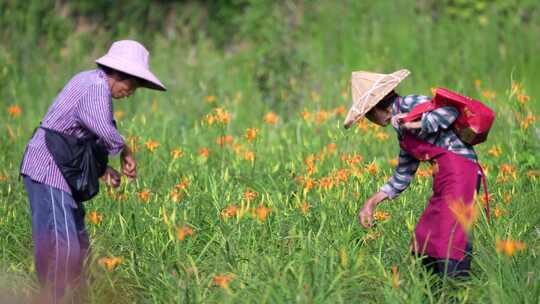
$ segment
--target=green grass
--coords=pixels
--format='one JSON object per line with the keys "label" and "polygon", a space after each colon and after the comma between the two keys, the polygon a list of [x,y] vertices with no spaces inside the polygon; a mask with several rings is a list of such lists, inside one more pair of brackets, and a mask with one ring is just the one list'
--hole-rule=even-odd
{"label": "green grass", "polygon": [[[276,27],[260,29],[260,33],[237,43],[233,51],[220,49],[202,31],[166,38],[159,34],[145,44],[152,46],[151,67],[170,89],[164,94],[141,90],[128,100],[114,102],[115,110],[125,113],[118,121],[121,134],[138,136],[139,179],[121,187],[128,199],[115,202],[105,191],[86,205],[87,212],[96,211],[104,217],[98,226],[86,221],[92,242],[88,299],[92,303],[250,303],[254,302],[293,303],[540,303],[538,184],[540,177],[528,177],[527,173],[540,170],[538,160],[539,136],[538,121],[524,131],[520,125],[528,111],[538,116],[539,74],[538,16],[526,25],[516,24],[510,19],[488,14],[488,23],[442,18],[435,22],[427,15],[415,13],[412,3],[383,1],[379,3],[345,2],[341,6],[331,1],[291,8],[294,18],[279,11],[270,15],[268,25],[254,17],[254,24]],[[349,107],[348,82],[352,70],[376,70],[388,72],[405,67],[413,72],[400,89],[401,94],[429,94],[431,87],[444,86],[483,100],[498,113],[489,141],[477,147],[481,163],[489,168],[488,180],[492,195],[492,206],[504,211],[491,225],[482,216],[475,225],[473,277],[467,282],[436,282],[407,251],[413,229],[431,192],[431,178],[416,178],[408,190],[395,200],[383,203],[379,208],[392,216],[369,231],[358,226],[355,215],[365,199],[380,187],[393,170],[387,161],[397,156],[398,146],[391,129],[345,131],[340,127],[344,117],[331,113],[325,122],[303,121],[300,112],[332,111],[339,106]],[[72,34],[64,57],[34,49],[22,66],[7,49],[0,49],[5,66],[0,93],[0,175],[7,177],[0,184],[0,289],[15,299],[28,299],[37,289],[33,262],[29,210],[26,194],[18,176],[18,166],[28,138],[61,87],[78,71],[93,68],[92,61],[106,51],[110,41],[101,39],[90,45],[88,36]],[[337,151],[316,162],[317,172],[311,177],[317,180],[349,165],[340,160],[342,154],[358,153],[364,158],[355,168],[361,172],[327,191],[316,187],[306,194],[295,178],[305,174],[305,159],[311,154],[319,154],[329,143],[336,143]],[[249,212],[243,217],[224,219],[220,212],[230,204],[247,204],[242,194],[250,188],[259,194],[249,205],[255,208],[261,203],[273,209],[264,223],[253,218]],[[508,238],[524,242],[527,248],[510,258],[495,251],[496,240]],[[226,134],[257,156],[253,165],[230,147],[220,148],[215,139]],[[224,126],[207,126],[205,116],[219,106],[231,113],[231,122]],[[530,100],[522,107],[511,93],[511,81],[519,81]],[[168,193],[186,177],[190,182],[180,202],[173,202]],[[124,261],[110,272],[97,262],[101,257],[118,256]],[[214,285],[211,280],[220,273],[234,276],[227,290]],[[516,178],[500,183],[502,163],[516,167]],[[177,238],[176,227],[191,226],[194,234],[181,241]],[[264,114],[274,110],[281,118],[275,126],[264,123]],[[244,136],[246,128],[259,128],[256,142],[248,142]],[[21,106],[22,115],[13,119],[6,111],[11,104]],[[396,265],[399,273],[400,288],[393,288],[391,267]],[[374,161],[380,169],[375,176],[365,172],[365,166]],[[143,144],[150,139],[159,142],[159,147],[152,153]],[[148,202],[143,202],[137,194],[147,188],[152,192]],[[374,135],[379,130],[391,136],[387,141],[378,141]],[[495,146],[502,148],[500,157],[489,156],[488,150]],[[174,160],[169,153],[179,147],[185,156]],[[210,149],[208,160],[198,155],[200,147]],[[493,99],[482,98],[485,89],[496,93]],[[311,205],[306,215],[300,207],[305,200]],[[290,18],[299,20],[297,25],[286,25]],[[263,86],[258,74],[269,76]],[[215,102],[207,103],[208,95],[216,96]],[[374,239],[366,239],[367,233],[379,235]],[[248,19],[242,33],[250,31]],[[260,13],[253,5],[252,17]],[[475,88],[475,80],[481,80],[481,87]]]}

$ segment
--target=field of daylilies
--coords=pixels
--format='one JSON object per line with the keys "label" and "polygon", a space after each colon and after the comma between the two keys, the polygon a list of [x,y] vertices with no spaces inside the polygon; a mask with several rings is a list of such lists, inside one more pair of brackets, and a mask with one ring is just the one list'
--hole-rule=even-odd
{"label": "field of daylilies", "polygon": [[[131,183],[124,179],[119,189],[107,189],[103,183],[100,195],[86,204],[86,224],[91,237],[92,251],[88,261],[87,302],[98,303],[540,303],[540,153],[540,73],[539,16],[523,26],[489,14],[455,25],[455,19],[431,20],[403,4],[333,6],[333,1],[323,2],[304,12],[290,31],[281,31],[282,39],[261,31],[262,38],[244,41],[231,50],[221,48],[203,35],[166,37],[158,35],[144,42],[151,50],[151,67],[170,90],[164,94],[141,89],[128,100],[114,101],[114,113],[119,129],[138,159],[138,178]],[[406,67],[413,72],[398,90],[402,94],[430,95],[433,87],[446,87],[482,101],[498,113],[487,142],[475,147],[488,178],[491,219],[483,212],[486,201],[479,195],[473,208],[453,207],[457,220],[473,232],[474,257],[472,278],[466,281],[440,280],[426,272],[408,250],[415,224],[431,192],[432,167],[423,163],[408,190],[394,200],[382,203],[375,214],[376,225],[367,231],[358,225],[356,213],[366,199],[388,179],[397,163],[398,144],[393,130],[362,121],[346,132],[341,126],[351,101],[349,79],[351,70],[392,71]],[[90,33],[79,30],[58,50],[35,48],[23,66],[10,48],[0,47],[0,295],[0,303],[25,303],[38,289],[33,262],[29,205],[17,170],[28,139],[63,85],[77,72],[93,68],[93,60],[103,54],[116,37],[88,44]],[[272,60],[283,57],[303,62],[278,65]],[[376,19],[383,13],[392,14],[387,21]],[[117,158],[110,161],[118,168]]]}

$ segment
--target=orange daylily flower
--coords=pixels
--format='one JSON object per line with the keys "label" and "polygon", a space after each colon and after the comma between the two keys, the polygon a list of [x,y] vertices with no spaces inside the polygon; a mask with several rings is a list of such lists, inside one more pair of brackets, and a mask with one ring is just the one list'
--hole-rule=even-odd
{"label": "orange daylily flower", "polygon": [[338,146],[334,143],[331,143],[326,146],[326,151],[330,154],[334,153],[336,151],[337,147]]}
{"label": "orange daylily flower", "polygon": [[264,120],[265,122],[270,125],[274,125],[278,122],[279,118],[274,112],[269,112],[265,115]]}
{"label": "orange daylily flower", "polygon": [[334,187],[334,180],[330,177],[324,177],[320,179],[318,183],[319,185],[319,189],[322,189],[327,191]]}
{"label": "orange daylily flower", "polygon": [[364,236],[362,240],[365,242],[369,241],[370,240],[374,240],[382,236],[383,234],[382,232],[378,231],[372,231],[370,232]]}
{"label": "orange daylily flower", "polygon": [[497,220],[503,213],[503,209],[502,211],[497,205],[493,210],[493,214]]}
{"label": "orange daylily flower", "polygon": [[256,208],[255,212],[257,217],[260,222],[264,222],[266,219],[268,215],[272,210],[272,208],[268,208],[266,207],[262,204],[261,204]]}
{"label": "orange daylily flower", "polygon": [[205,118],[206,118],[206,123],[210,126],[211,126],[217,121],[217,117],[212,114],[207,114]]}
{"label": "orange daylily flower", "polygon": [[310,191],[310,190],[316,186],[316,181],[310,178],[306,180],[305,179],[304,186],[304,192],[306,193]]}
{"label": "orange daylily flower", "polygon": [[231,135],[223,135],[225,136],[220,136],[216,139],[216,143],[222,147],[226,144],[230,144],[229,145],[233,143],[234,139]]}
{"label": "orange daylily flower", "polygon": [[345,107],[345,106],[342,105],[340,106],[334,110],[336,115],[340,116],[344,116],[345,115],[347,111]]}
{"label": "orange daylily flower", "polygon": [[258,129],[254,128],[248,128],[246,131],[245,136],[248,141],[250,141],[250,142],[255,140],[259,131]]}
{"label": "orange daylily flower", "polygon": [[125,113],[122,111],[115,111],[114,114],[115,119],[120,120],[125,116]]}
{"label": "orange daylily flower", "polygon": [[380,221],[385,221],[391,218],[390,214],[388,212],[380,211],[376,211],[373,216],[375,220]]}
{"label": "orange daylily flower", "polygon": [[212,103],[216,100],[216,96],[212,95],[208,95],[207,97],[206,95],[206,102],[211,103]]}
{"label": "orange daylily flower", "polygon": [[149,140],[145,142],[145,145],[148,150],[152,152],[156,150],[159,146],[160,145],[159,142],[151,140]]}
{"label": "orange daylily flower", "polygon": [[116,267],[117,266],[123,262],[123,259],[119,257],[103,257],[98,260],[98,264],[99,264],[105,267],[109,272],[113,271]]}
{"label": "orange daylily flower", "polygon": [[502,253],[508,256],[514,256],[517,251],[521,251],[526,249],[526,244],[522,242],[509,239],[507,240],[497,240],[496,243],[496,251],[500,253]]}
{"label": "orange daylily flower", "polygon": [[304,121],[307,122],[309,121],[311,114],[311,113],[307,111],[303,111],[302,113],[301,111],[301,115]]}
{"label": "orange daylily flower", "polygon": [[103,215],[98,213],[99,212],[93,211],[88,214],[88,218],[90,222],[96,225],[100,223],[103,219]]}
{"label": "orange daylily flower", "polygon": [[249,202],[251,201],[258,196],[258,193],[254,191],[247,189],[243,194],[245,200]]}
{"label": "orange daylily flower", "polygon": [[474,81],[475,86],[477,90],[479,90],[481,86],[481,80],[478,80],[478,79]]}
{"label": "orange daylily flower", "polygon": [[148,202],[150,198],[151,193],[149,189],[146,189],[138,193],[139,198],[144,202]]}
{"label": "orange daylily flower", "polygon": [[218,275],[214,276],[212,280],[213,284],[219,286],[220,288],[228,290],[230,282],[234,279],[234,275],[220,274],[222,275]]}
{"label": "orange daylily flower", "polygon": [[509,164],[505,163],[500,166],[500,173],[503,175],[508,176],[512,176],[512,177],[515,181],[517,178],[517,169],[513,166]]}
{"label": "orange daylily flower", "polygon": [[521,123],[521,126],[523,130],[526,130],[530,127],[528,126],[532,124],[536,121],[536,117],[531,113],[529,113]]}
{"label": "orange daylily flower", "polygon": [[488,150],[488,154],[492,156],[497,158],[498,157],[500,156],[502,152],[501,148],[497,146],[494,146]]}
{"label": "orange daylily flower", "polygon": [[228,124],[230,122],[231,118],[231,117],[230,113],[221,108],[216,108],[215,110],[217,119],[220,123],[224,124]]}
{"label": "orange daylily flower", "polygon": [[253,164],[255,160],[255,152],[251,151],[245,151],[244,154],[244,158],[246,161],[250,161]]}
{"label": "orange daylily flower", "polygon": [[307,214],[309,210],[310,206],[307,201],[304,201],[300,207],[301,212],[305,215],[307,215]]}
{"label": "orange daylily flower", "polygon": [[461,200],[454,200],[449,203],[449,208],[453,214],[457,222],[461,225],[464,230],[469,231],[472,226],[477,219],[478,215],[477,205],[473,203],[466,204]]}
{"label": "orange daylily flower", "polygon": [[188,178],[184,178],[181,182],[176,185],[175,188],[179,190],[186,190],[188,187],[190,183],[190,180]]}
{"label": "orange daylily flower", "polygon": [[369,127],[369,125],[366,119],[360,119],[357,123],[357,128],[358,128],[365,132],[366,131],[368,131]]}
{"label": "orange daylily flower", "polygon": [[182,150],[183,149],[176,148],[178,149],[174,149],[171,151],[171,155],[173,159],[174,160],[175,160],[179,158],[183,157],[184,153]]}
{"label": "orange daylily flower", "polygon": [[487,90],[483,90],[485,91],[482,91],[482,96],[486,99],[491,99],[495,98],[496,94],[494,91]]}
{"label": "orange daylily flower", "polygon": [[184,226],[180,228],[177,227],[177,236],[178,240],[183,241],[185,240],[187,236],[193,236],[193,229],[188,226]]}
{"label": "orange daylily flower", "polygon": [[224,209],[222,210],[221,215],[222,217],[227,218],[235,216],[239,213],[239,208],[238,206],[233,204],[228,206]]}
{"label": "orange daylily flower", "polygon": [[181,199],[183,195],[182,192],[175,189],[174,189],[170,191],[169,195],[171,200],[175,203],[179,202]]}
{"label": "orange daylily flower", "polygon": [[393,158],[389,160],[389,162],[390,166],[395,168],[396,166],[397,168],[398,162],[398,158]]}
{"label": "orange daylily flower", "polygon": [[200,149],[199,150],[199,155],[205,158],[208,158],[210,152],[208,148],[202,148]]}
{"label": "orange daylily flower", "polygon": [[21,115],[22,111],[21,107],[17,105],[13,105],[9,107],[7,111],[10,117],[11,116],[13,118],[19,117]]}
{"label": "orange daylily flower", "polygon": [[367,173],[368,172],[373,175],[376,175],[378,172],[378,167],[376,163],[374,162],[371,163],[366,166]]}
{"label": "orange daylily flower", "polygon": [[328,116],[328,112],[321,110],[322,111],[318,111],[315,115],[315,121],[317,124],[321,124],[323,123],[327,120]]}
{"label": "orange daylily flower", "polygon": [[377,132],[376,131],[375,136],[379,141],[386,141],[390,137],[387,133],[383,132]]}

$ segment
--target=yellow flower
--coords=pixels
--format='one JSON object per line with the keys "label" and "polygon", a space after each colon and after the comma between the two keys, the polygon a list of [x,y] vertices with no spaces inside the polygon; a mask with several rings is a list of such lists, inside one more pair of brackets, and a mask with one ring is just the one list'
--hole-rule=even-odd
{"label": "yellow flower", "polygon": [[9,109],[7,110],[9,115],[14,118],[19,117],[21,115],[22,111],[21,107],[17,105],[13,105],[7,108]]}
{"label": "yellow flower", "polygon": [[526,246],[525,243],[509,239],[507,240],[497,240],[496,243],[496,251],[500,253],[502,253],[508,256],[514,256],[517,251],[520,251],[525,250]]}
{"label": "yellow flower", "polygon": [[279,118],[274,112],[269,112],[265,115],[264,120],[265,122],[270,125],[274,125],[278,122]]}
{"label": "yellow flower", "polygon": [[230,123],[231,117],[230,113],[221,108],[216,108],[215,110],[217,119],[220,123],[225,124],[226,124]]}
{"label": "yellow flower", "polygon": [[148,150],[152,152],[156,150],[159,146],[160,145],[159,142],[151,140],[150,140],[146,142],[145,141],[145,145]]}
{"label": "yellow flower", "polygon": [[98,264],[99,264],[105,267],[109,272],[113,271],[116,267],[118,265],[122,263],[123,261],[123,259],[119,257],[103,257],[98,260]]}
{"label": "yellow flower", "polygon": [[88,214],[88,218],[90,222],[96,225],[100,223],[101,223],[102,219],[103,219],[103,215],[102,215],[95,211],[93,211]]}
{"label": "yellow flower", "polygon": [[193,236],[193,229],[188,226],[184,226],[180,228],[177,228],[177,236],[178,240],[182,241],[186,239],[187,236]]}
{"label": "yellow flower", "polygon": [[396,167],[398,164],[398,158],[393,158],[389,160],[389,163],[391,167]]}

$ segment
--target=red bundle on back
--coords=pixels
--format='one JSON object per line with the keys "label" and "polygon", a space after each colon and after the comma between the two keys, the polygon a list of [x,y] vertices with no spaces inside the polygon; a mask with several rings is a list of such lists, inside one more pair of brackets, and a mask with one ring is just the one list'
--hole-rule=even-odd
{"label": "red bundle on back", "polygon": [[442,88],[437,88],[434,96],[431,101],[416,106],[403,120],[405,122],[413,121],[421,118],[422,114],[433,110],[440,107],[449,106],[455,107],[460,112],[452,126],[457,136],[464,142],[471,145],[475,145],[484,142],[486,139],[495,117],[494,111],[479,101],[469,97],[463,96],[449,90]]}

